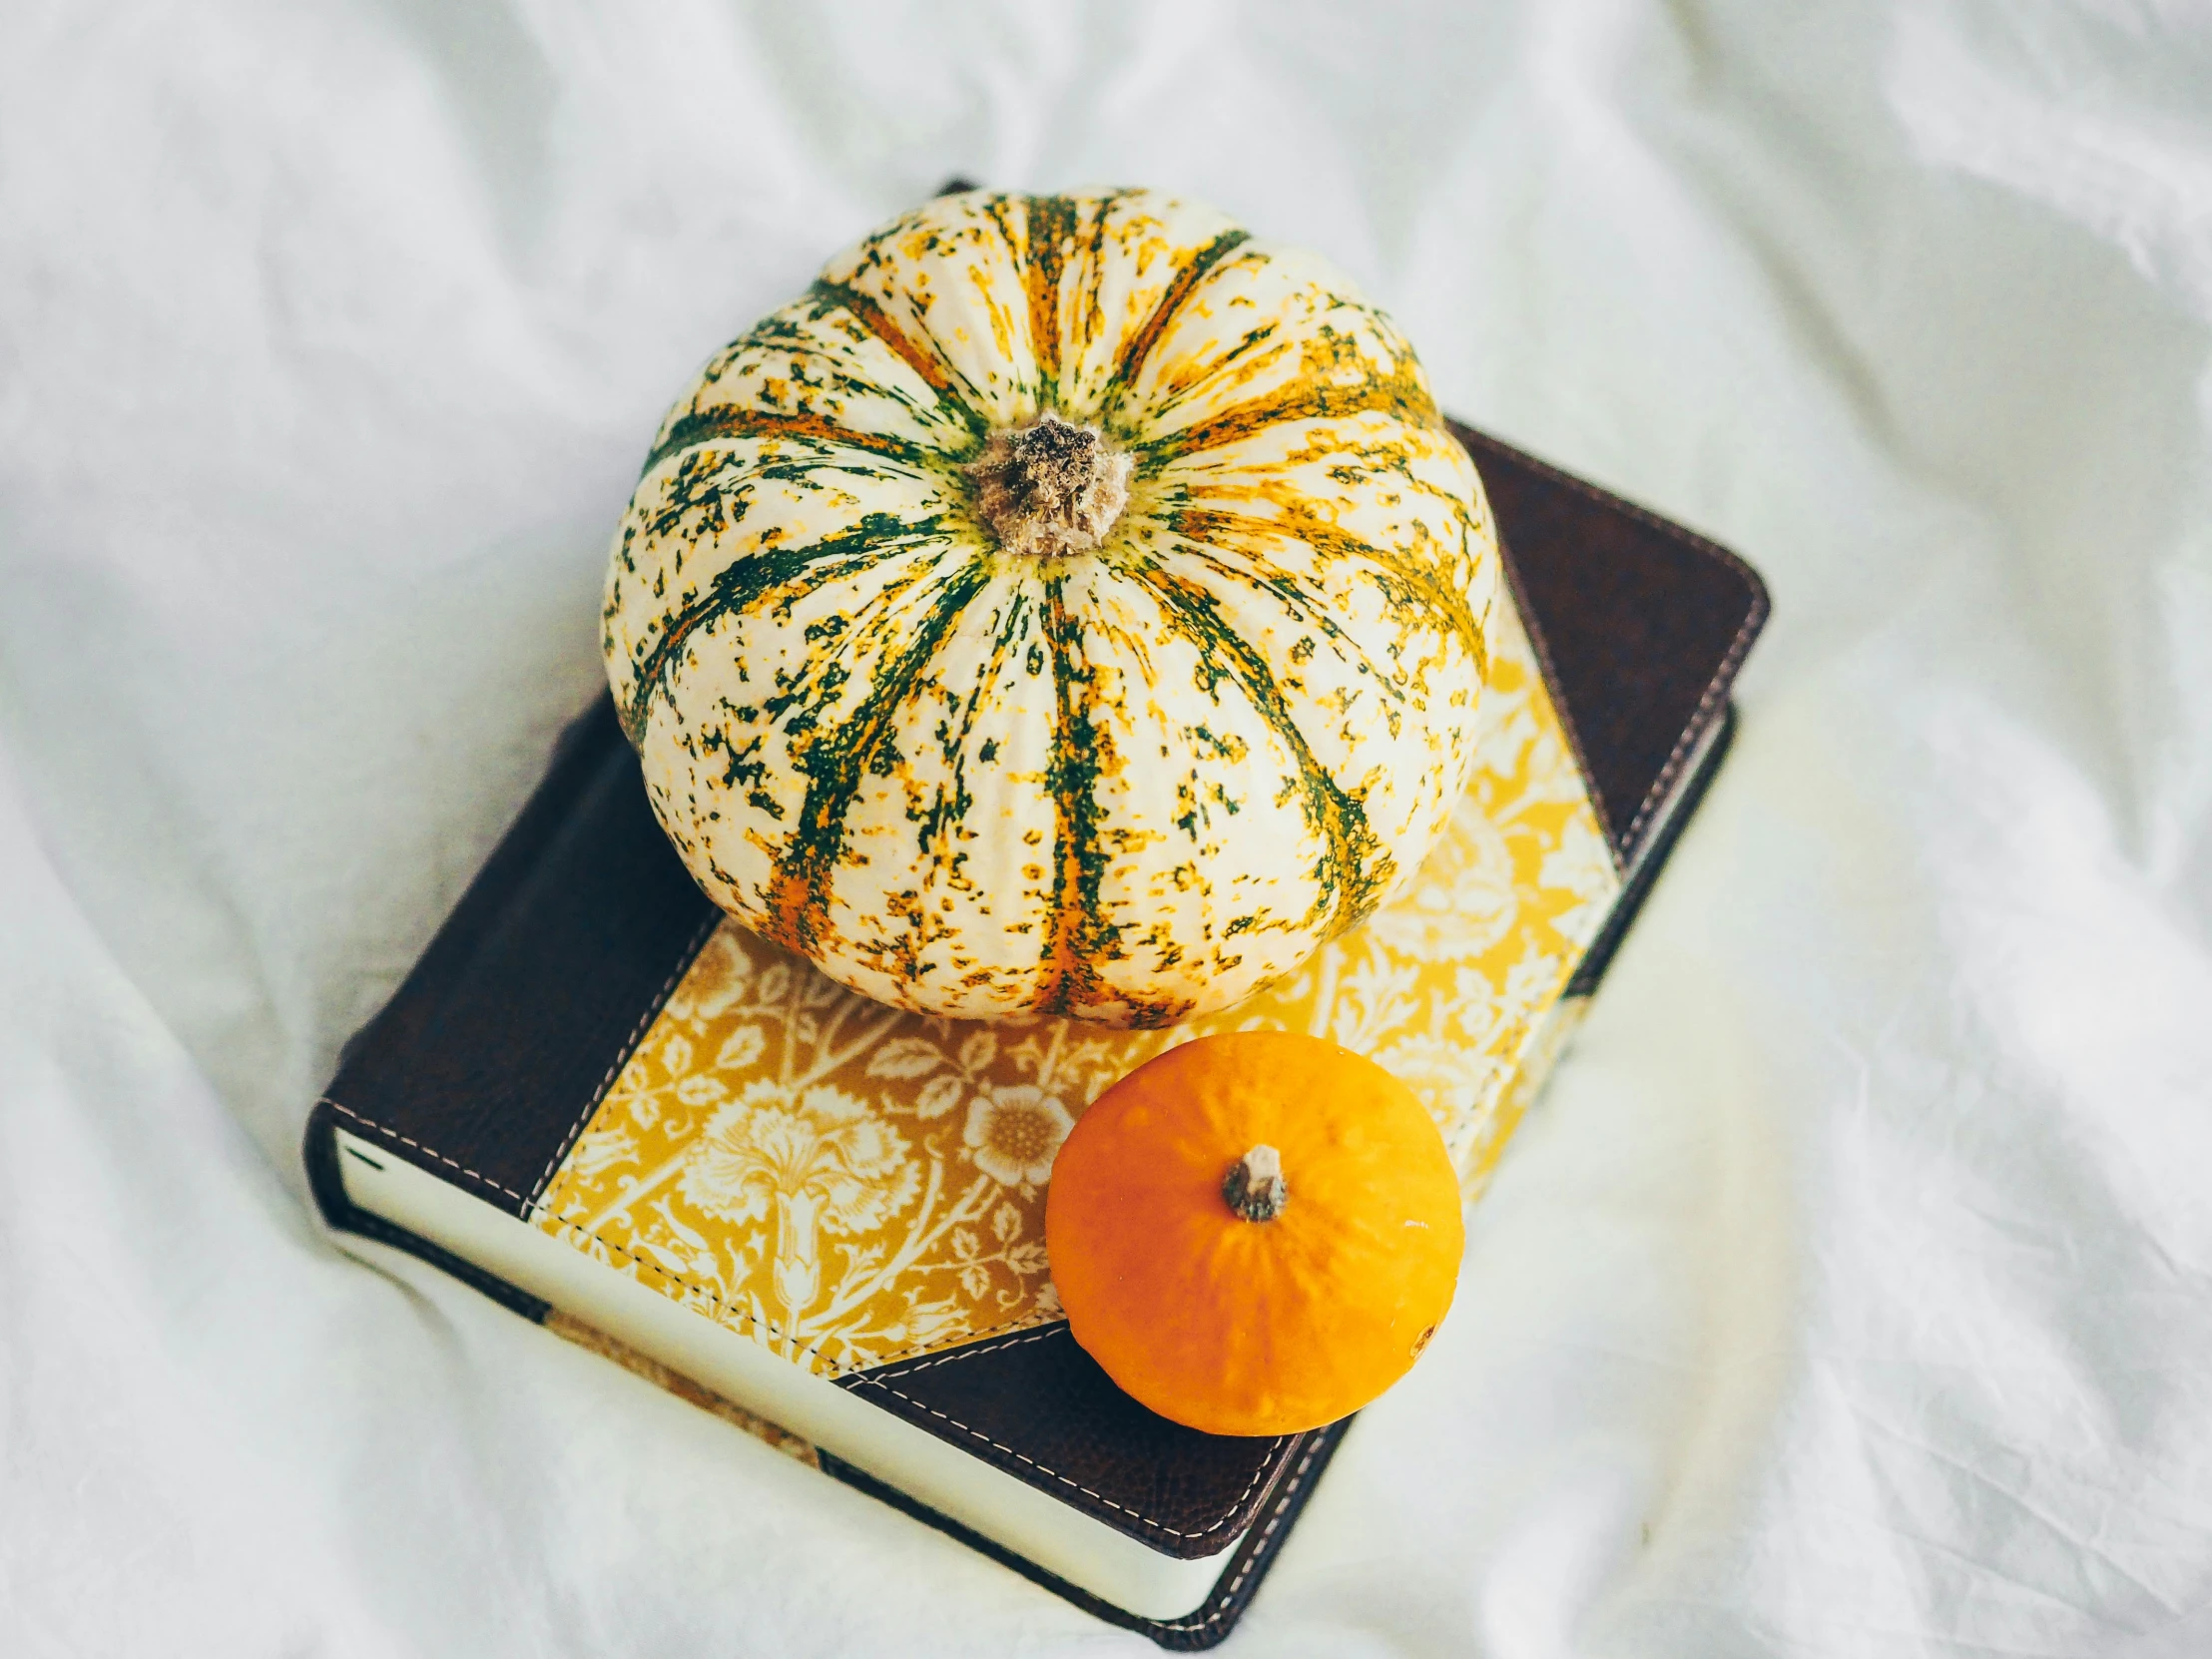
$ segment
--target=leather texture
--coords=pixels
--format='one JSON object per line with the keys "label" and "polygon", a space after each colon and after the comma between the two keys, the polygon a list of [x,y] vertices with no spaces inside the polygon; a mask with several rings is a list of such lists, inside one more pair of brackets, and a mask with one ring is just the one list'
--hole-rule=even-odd
{"label": "leather texture", "polygon": [[1633,870],[1698,742],[1726,710],[1734,678],[1770,611],[1766,587],[1748,564],[1706,539],[1498,441],[1454,421],[1450,428],[1474,457],[1507,553],[1505,567],[1622,870]]}
{"label": "leather texture", "polygon": [[323,1104],[342,1126],[517,1216],[525,1214],[632,1048],[720,916],[696,886],[652,816],[635,758],[621,734],[610,700],[603,700],[567,729],[546,778],[391,1001],[347,1048]]}
{"label": "leather texture", "polygon": [[[565,734],[546,779],[391,1001],[353,1042],[306,1128],[309,1180],[328,1221],[413,1251],[533,1319],[545,1305],[427,1243],[349,1208],[338,1181],[332,1128],[341,1128],[522,1217],[719,919],[661,834],[609,702],[601,701]],[[1648,888],[1725,745],[1711,744],[1694,780],[1684,774],[1707,728],[1727,715],[1729,686],[1768,610],[1759,579],[1724,550],[1482,435],[1458,426],[1489,487],[1511,582],[1628,885],[1576,988],[1587,990]],[[1207,1647],[1227,1633],[1346,1425],[1273,1441],[1207,1436],[1165,1421],[1125,1397],[1057,1325],[847,1377],[841,1384],[1167,1553],[1196,1558],[1249,1534],[1205,1609],[1169,1624],[1137,1620],[1053,1581],[1055,1588],[1170,1647]],[[836,1472],[872,1490],[878,1483],[839,1464]]]}
{"label": "leather texture", "polygon": [[1147,1619],[1098,1598],[829,1453],[819,1453],[824,1471],[938,1528],[1108,1622],[1143,1633],[1169,1651],[1201,1651],[1218,1645],[1228,1636],[1256,1592],[1354,1419],[1349,1418],[1297,1438],[1295,1454],[1285,1458],[1278,1478],[1270,1485],[1264,1504],[1204,1602],[1187,1615],[1171,1620]]}
{"label": "leather texture", "polygon": [[1674,844],[1695,813],[1732,744],[1737,723],[1733,704],[1723,706],[1720,724],[1710,745],[1692,762],[1681,783],[1655,820],[1652,831],[1646,835],[1616,903],[1562,992],[1563,999],[1592,996],[1670,856]]}
{"label": "leather texture", "polygon": [[1059,1323],[848,1376],[839,1384],[1016,1475],[1047,1487],[1066,1502],[1177,1557],[1190,1558],[1218,1552],[1248,1525],[1305,1436],[1243,1438],[1206,1434],[1160,1417],[1120,1390]]}

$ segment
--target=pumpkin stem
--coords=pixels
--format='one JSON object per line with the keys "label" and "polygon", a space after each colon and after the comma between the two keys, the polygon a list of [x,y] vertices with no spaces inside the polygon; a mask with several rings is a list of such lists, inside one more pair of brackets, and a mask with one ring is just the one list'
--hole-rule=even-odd
{"label": "pumpkin stem", "polygon": [[1098,429],[1074,424],[1048,413],[1026,427],[992,434],[979,458],[964,470],[976,481],[976,510],[1009,553],[1051,556],[1088,550],[1100,544],[1126,507],[1132,457],[1110,447]]}
{"label": "pumpkin stem", "polygon": [[1230,1168],[1222,1184],[1223,1197],[1233,1211],[1247,1222],[1265,1222],[1275,1219],[1287,1205],[1289,1195],[1278,1149],[1261,1143],[1254,1147]]}

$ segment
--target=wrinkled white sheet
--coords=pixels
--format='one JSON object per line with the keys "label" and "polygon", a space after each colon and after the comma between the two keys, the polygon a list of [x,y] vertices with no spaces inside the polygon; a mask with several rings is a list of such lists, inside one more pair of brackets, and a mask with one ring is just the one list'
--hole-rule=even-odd
{"label": "wrinkled white sheet", "polygon": [[2188,1655],[2212,1648],[2212,22],[2175,1],[1827,7],[1564,0],[1400,10],[1197,4],[860,9],[561,0],[88,6],[18,0],[0,14],[0,1649],[13,1655],[1061,1654],[1150,1650],[403,1260],[372,1271],[334,1252],[305,1208],[294,1143],[339,1043],[392,987],[533,782],[558,724],[592,695],[603,546],[663,404],[710,349],[805,280],[825,254],[958,172],[1011,187],[1140,180],[1194,193],[1347,266],[1404,322],[1451,409],[1716,534],[1770,577],[1778,614],[1748,673],[1740,745],[1549,1097],[1476,1217],[1458,1310],[1426,1362],[1353,1435],[1231,1652],[1323,1655]]}

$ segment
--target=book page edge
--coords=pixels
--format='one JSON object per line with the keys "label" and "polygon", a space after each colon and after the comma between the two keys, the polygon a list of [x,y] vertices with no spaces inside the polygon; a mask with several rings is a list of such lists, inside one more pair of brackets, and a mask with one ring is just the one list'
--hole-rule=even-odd
{"label": "book page edge", "polygon": [[1204,1604],[1242,1537],[1212,1555],[1184,1560],[1157,1551],[790,1362],[540,1231],[344,1130],[333,1128],[342,1182],[350,1204],[478,1266],[823,1448],[1098,1598],[1146,1619],[1174,1620]]}

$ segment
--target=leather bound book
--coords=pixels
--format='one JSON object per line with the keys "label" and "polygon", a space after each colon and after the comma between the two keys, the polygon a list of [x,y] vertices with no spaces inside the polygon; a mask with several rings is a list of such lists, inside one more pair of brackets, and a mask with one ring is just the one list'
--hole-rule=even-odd
{"label": "leather bound book", "polygon": [[353,1039],[307,1126],[304,1151],[316,1199],[333,1228],[422,1256],[522,1315],[603,1353],[1163,1646],[1195,1650],[1223,1639],[1250,1600],[1350,1423],[1274,1438],[1212,1437],[1159,1418],[1122,1393],[1068,1336],[1044,1258],[1043,1195],[1055,1150],[1074,1118],[1105,1086],[1165,1046],[1211,1030],[1277,1025],[1330,1037],[1384,1064],[1427,1103],[1473,1197],[1557,1052],[1726,749],[1732,681],[1768,610],[1758,577],[1715,545],[1470,430],[1455,428],[1480,467],[1506,554],[1509,603],[1500,603],[1476,774],[1448,832],[1404,893],[1292,976],[1233,1009],[1167,1031],[1117,1032],[1046,1017],[964,1026],[866,1002],[725,919],[695,887],[653,819],[634,758],[604,701],[568,731],[540,788],[386,1008]]}

